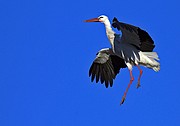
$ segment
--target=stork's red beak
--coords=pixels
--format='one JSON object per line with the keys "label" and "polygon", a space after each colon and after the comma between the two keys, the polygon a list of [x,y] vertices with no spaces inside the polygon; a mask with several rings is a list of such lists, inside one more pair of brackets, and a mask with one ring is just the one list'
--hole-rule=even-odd
{"label": "stork's red beak", "polygon": [[100,22],[98,18],[92,18],[94,19],[85,20],[84,22]]}

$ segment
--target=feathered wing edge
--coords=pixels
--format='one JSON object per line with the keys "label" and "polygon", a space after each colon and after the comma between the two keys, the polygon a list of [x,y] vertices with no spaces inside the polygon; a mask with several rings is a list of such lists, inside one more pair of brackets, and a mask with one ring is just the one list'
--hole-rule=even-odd
{"label": "feathered wing edge", "polygon": [[111,88],[113,85],[113,81],[118,73],[119,73],[120,69],[121,68],[125,68],[126,66],[125,62],[124,61],[124,60],[117,56],[112,54],[110,54],[109,50],[105,50],[107,51],[100,51],[97,55],[91,66],[89,70],[89,76],[91,76],[91,81],[94,82],[92,81],[96,80],[96,83],[101,82],[102,85],[104,83],[106,88],[110,87],[109,86],[109,84]]}

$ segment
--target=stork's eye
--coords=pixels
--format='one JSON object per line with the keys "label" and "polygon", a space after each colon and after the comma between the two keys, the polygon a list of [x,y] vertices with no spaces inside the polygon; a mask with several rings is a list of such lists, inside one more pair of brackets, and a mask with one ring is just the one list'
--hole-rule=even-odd
{"label": "stork's eye", "polygon": [[101,17],[103,16],[99,17],[99,19],[104,17]]}

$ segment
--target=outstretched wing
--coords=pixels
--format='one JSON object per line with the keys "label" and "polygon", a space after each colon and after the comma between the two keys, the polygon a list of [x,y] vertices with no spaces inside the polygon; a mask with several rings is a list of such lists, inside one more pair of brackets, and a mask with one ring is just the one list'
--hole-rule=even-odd
{"label": "outstretched wing", "polygon": [[110,49],[103,49],[98,52],[96,57],[91,66],[89,70],[89,76],[91,76],[91,81],[93,82],[96,77],[96,83],[100,82],[99,81],[103,84],[104,82],[107,89],[109,85],[112,87],[113,83],[113,78],[114,80],[116,76],[119,72],[120,68],[125,68],[126,66],[125,62],[124,61],[124,60],[117,56],[112,54],[112,50]]}
{"label": "outstretched wing", "polygon": [[118,21],[116,17],[115,19],[114,17],[112,26],[115,28],[116,28],[122,32],[121,42],[133,45],[134,46],[138,49],[144,52],[149,52],[153,51],[154,47],[155,47],[154,42],[150,36],[147,32],[143,30],[138,27],[128,24],[123,23]]}

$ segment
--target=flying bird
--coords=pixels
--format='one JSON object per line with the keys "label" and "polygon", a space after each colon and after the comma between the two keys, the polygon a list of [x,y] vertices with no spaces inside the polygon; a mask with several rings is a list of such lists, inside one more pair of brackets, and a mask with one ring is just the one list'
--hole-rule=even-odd
{"label": "flying bird", "polygon": [[157,61],[159,60],[158,56],[156,52],[152,52],[154,48],[155,47],[154,42],[148,33],[140,28],[139,27],[124,23],[117,21],[119,20],[115,17],[114,17],[112,25],[113,27],[118,29],[121,33],[122,34],[118,34],[113,31],[109,20],[107,16],[103,15],[102,15],[97,18],[89,19],[90,20],[85,20],[85,22],[99,22],[104,23],[106,31],[107,38],[108,38],[112,48],[108,48],[102,49],[97,53],[96,57],[91,66],[89,70],[89,76],[91,76],[91,80],[92,82],[96,79],[96,83],[100,82],[105,84],[106,88],[114,86],[113,85],[113,81],[118,73],[119,73],[121,68],[128,68],[130,75],[130,81],[125,91],[120,104],[123,104],[125,100],[126,96],[127,93],[134,79],[132,72],[133,65],[134,66],[135,66],[139,69],[140,73],[138,79],[137,88],[140,87],[140,80],[143,72],[141,68],[140,69],[140,65],[154,70],[156,72],[160,70],[160,63]]}

